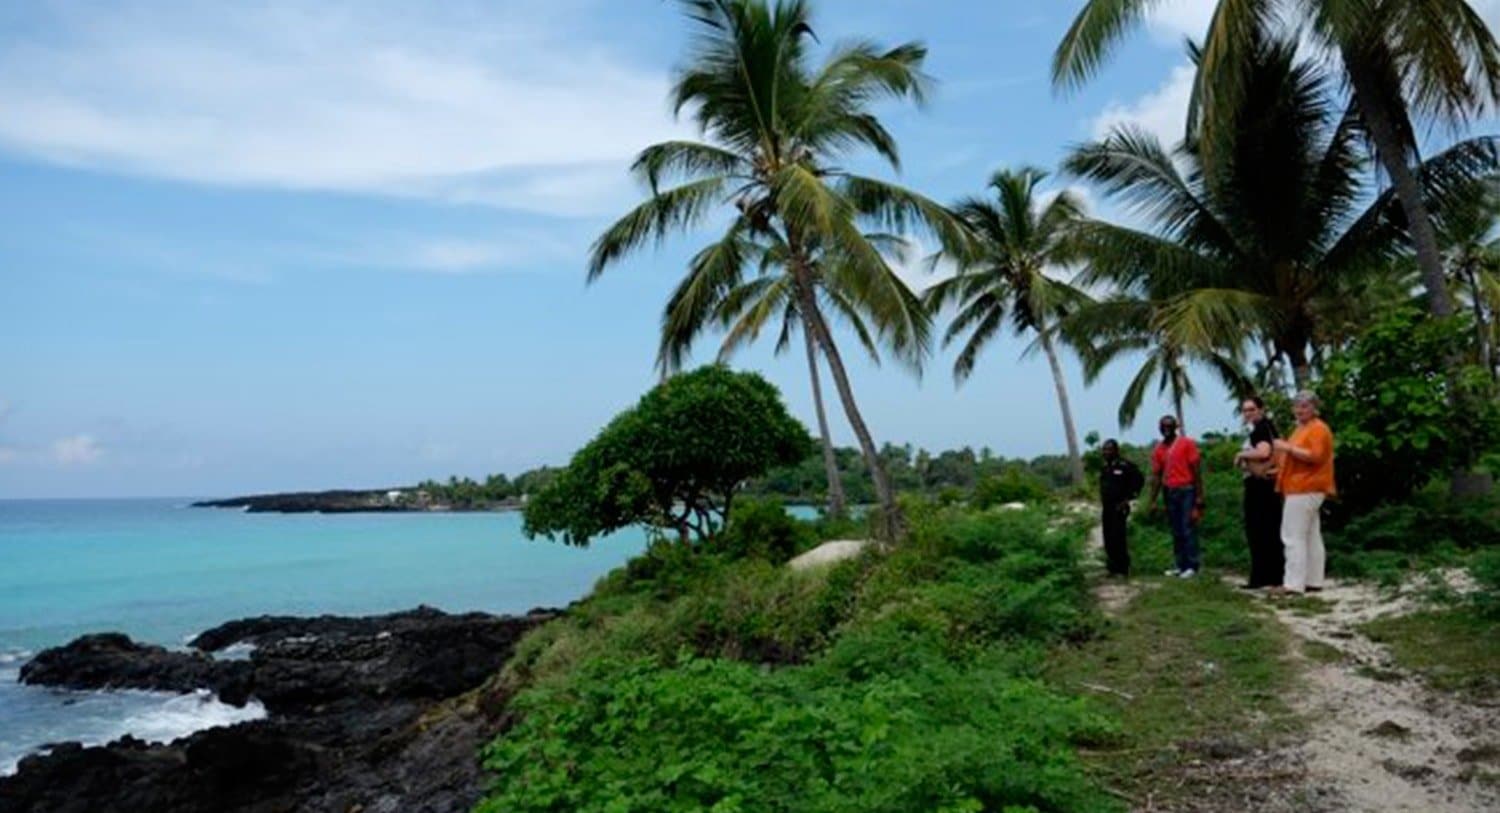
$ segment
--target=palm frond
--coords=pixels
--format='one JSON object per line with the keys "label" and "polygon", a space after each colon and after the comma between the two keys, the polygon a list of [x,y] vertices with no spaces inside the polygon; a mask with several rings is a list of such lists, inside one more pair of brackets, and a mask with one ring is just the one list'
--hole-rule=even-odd
{"label": "palm frond", "polygon": [[591,247],[587,278],[590,283],[598,278],[608,265],[651,240],[661,241],[672,231],[691,227],[701,221],[713,205],[719,202],[730,180],[722,176],[713,176],[684,184],[654,195],[607,228]]}

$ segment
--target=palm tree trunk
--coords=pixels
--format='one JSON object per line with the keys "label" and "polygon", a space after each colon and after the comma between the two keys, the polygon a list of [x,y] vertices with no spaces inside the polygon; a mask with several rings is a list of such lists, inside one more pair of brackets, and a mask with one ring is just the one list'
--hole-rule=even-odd
{"label": "palm tree trunk", "polygon": [[1415,146],[1405,144],[1398,134],[1393,114],[1378,88],[1378,79],[1369,71],[1360,68],[1358,58],[1345,53],[1346,67],[1362,117],[1375,145],[1377,156],[1390,178],[1407,220],[1431,314],[1437,317],[1451,316],[1454,311],[1452,300],[1448,292],[1436,233],[1417,178],[1408,162],[1408,155],[1415,152]]}
{"label": "palm tree trunk", "polygon": [[843,489],[835,451],[831,438],[822,395],[820,378],[817,361],[817,342],[809,318],[803,317],[803,328],[813,396],[828,484],[827,489],[827,509],[830,517],[842,517],[846,510],[846,499]]}
{"label": "palm tree trunk", "polygon": [[1311,373],[1311,366],[1305,350],[1300,346],[1295,346],[1285,351],[1292,368],[1295,389],[1299,391],[1307,389],[1310,385]]}
{"label": "palm tree trunk", "polygon": [[1465,269],[1467,276],[1475,319],[1475,327],[1478,352],[1480,363],[1484,369],[1490,372],[1493,378],[1497,375],[1493,359],[1493,349],[1490,344],[1489,337],[1489,329],[1484,311],[1481,288],[1478,282],[1478,273],[1471,263]]}
{"label": "palm tree trunk", "polygon": [[1084,468],[1063,374],[1049,329],[1040,322],[1037,327],[1040,341],[1051,370],[1064,426],[1073,484],[1081,486],[1084,482]]}
{"label": "palm tree trunk", "polygon": [[817,307],[804,265],[798,262],[798,293],[804,315],[814,330],[814,335],[828,362],[844,411],[857,438],[871,474],[881,511],[879,534],[889,541],[898,541],[905,536],[904,524],[890,482],[870,433],[857,406],[847,374],[831,334]]}

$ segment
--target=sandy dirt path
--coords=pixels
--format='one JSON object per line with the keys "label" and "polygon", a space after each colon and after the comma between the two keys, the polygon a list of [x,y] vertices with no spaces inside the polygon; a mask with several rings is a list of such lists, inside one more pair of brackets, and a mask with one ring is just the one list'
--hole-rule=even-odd
{"label": "sandy dirt path", "polygon": [[1475,778],[1473,755],[1500,745],[1500,709],[1473,704],[1453,694],[1430,690],[1417,678],[1398,669],[1386,648],[1359,632],[1360,625],[1383,616],[1410,612],[1416,608],[1410,597],[1384,594],[1370,584],[1353,583],[1331,586],[1317,596],[1322,604],[1295,605],[1271,601],[1276,617],[1299,639],[1335,649],[1339,657],[1305,658],[1304,684],[1291,705],[1308,720],[1302,743],[1289,746],[1287,758],[1300,761],[1310,784],[1324,787],[1338,799],[1331,808],[1361,813],[1487,813],[1500,810],[1500,788]]}

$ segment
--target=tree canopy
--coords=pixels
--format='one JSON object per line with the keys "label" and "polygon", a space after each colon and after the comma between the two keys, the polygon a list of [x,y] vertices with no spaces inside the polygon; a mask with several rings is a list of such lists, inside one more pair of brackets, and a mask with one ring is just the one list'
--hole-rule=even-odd
{"label": "tree canopy", "polygon": [[524,531],[529,537],[546,536],[584,547],[595,537],[639,523],[700,541],[723,526],[734,497],[745,481],[776,467],[801,462],[810,452],[813,444],[805,428],[788,413],[777,390],[757,374],[731,371],[721,366],[709,366],[670,378],[644,395],[637,404],[616,416],[594,439],[575,454],[567,468],[530,501],[524,511]]}

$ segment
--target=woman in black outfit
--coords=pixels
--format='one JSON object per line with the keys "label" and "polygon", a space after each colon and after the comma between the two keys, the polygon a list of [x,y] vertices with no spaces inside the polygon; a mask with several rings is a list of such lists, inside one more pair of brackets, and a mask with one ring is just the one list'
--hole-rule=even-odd
{"label": "woman in black outfit", "polygon": [[1263,399],[1251,396],[1241,404],[1242,418],[1251,431],[1245,445],[1235,458],[1236,465],[1242,470],[1244,478],[1243,512],[1245,529],[1251,562],[1249,579],[1246,588],[1255,589],[1281,585],[1283,576],[1283,551],[1280,533],[1282,498],[1275,490],[1276,471],[1273,443],[1277,436],[1274,425],[1265,412]]}

